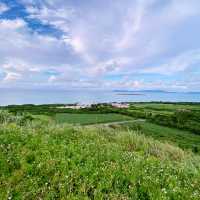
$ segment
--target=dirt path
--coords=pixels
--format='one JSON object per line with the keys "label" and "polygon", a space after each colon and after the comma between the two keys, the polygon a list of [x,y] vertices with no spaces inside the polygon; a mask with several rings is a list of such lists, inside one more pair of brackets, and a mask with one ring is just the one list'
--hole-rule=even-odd
{"label": "dirt path", "polygon": [[101,125],[106,126],[115,125],[119,125],[127,123],[136,122],[144,122],[147,120],[143,119],[137,119],[133,120],[129,120],[123,121],[113,122],[101,123],[95,124],[85,125],[88,126],[103,126]]}

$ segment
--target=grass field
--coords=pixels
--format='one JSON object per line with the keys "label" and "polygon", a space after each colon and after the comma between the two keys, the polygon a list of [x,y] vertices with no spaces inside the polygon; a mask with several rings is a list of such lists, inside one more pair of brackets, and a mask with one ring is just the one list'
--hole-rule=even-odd
{"label": "grass field", "polygon": [[[152,137],[161,141],[167,141],[173,144],[175,144],[184,149],[188,149],[193,151],[196,153],[200,153],[200,136],[191,132],[182,130],[175,128],[163,126],[148,122],[147,121],[143,122],[139,121],[141,122],[129,122],[121,126],[127,127],[130,129],[137,130],[137,126],[135,126],[135,124],[139,124],[141,133]],[[57,123],[64,123],[84,125],[93,124],[104,123],[115,122],[119,122],[124,121],[133,120],[133,118],[126,116],[118,114],[84,114],[62,113],[58,113],[60,114],[56,114],[54,118]],[[162,110],[159,111],[159,109],[163,109],[163,106],[165,109],[170,108],[169,110],[173,107],[179,107],[183,105],[158,104],[154,105],[155,104],[144,104],[144,107],[154,106],[157,110],[153,110],[152,112],[156,112],[160,113],[169,111]],[[37,117],[42,120],[46,121],[52,118],[45,116],[41,115]],[[197,109],[198,106],[194,105],[193,108],[195,107]],[[142,107],[142,104],[137,105]]]}
{"label": "grass field", "polygon": [[13,123],[5,123],[0,126],[0,199],[27,200],[39,200],[43,199],[47,200],[56,199],[62,200],[67,199],[109,199],[114,200],[122,199],[126,200],[130,199],[141,200],[166,200],[170,199],[183,200],[200,200],[200,157],[186,152],[174,146],[168,144],[164,144],[150,138],[147,138],[134,132],[120,131],[107,128],[95,128],[73,127],[63,124],[49,124],[49,126],[31,123],[23,126],[19,126]]}
{"label": "grass field", "polygon": [[171,112],[169,111],[174,112],[175,110],[182,109],[186,109],[194,111],[200,111],[200,105],[198,104],[194,105],[180,104],[171,104],[163,103],[165,104],[161,103],[131,103],[132,108],[143,109],[155,110],[166,111]]}
{"label": "grass field", "polygon": [[133,118],[119,114],[74,114],[63,113],[59,114],[56,114],[55,117],[56,122],[61,123],[79,124],[82,125],[92,124],[103,123],[114,122],[121,121],[125,121],[133,119]]}
{"label": "grass field", "polygon": [[177,129],[163,126],[154,124],[146,121],[145,122],[139,121],[141,122],[127,123],[123,125],[126,128],[134,130],[138,129],[139,126],[139,131],[147,136],[150,136],[161,141],[167,141],[171,143],[173,143],[184,149],[189,149],[194,151],[198,151],[199,154],[200,152],[200,136],[195,134],[190,133],[192,132]]}
{"label": "grass field", "polygon": [[35,121],[36,120],[46,122],[48,122],[52,120],[53,118],[47,115],[32,115]]}

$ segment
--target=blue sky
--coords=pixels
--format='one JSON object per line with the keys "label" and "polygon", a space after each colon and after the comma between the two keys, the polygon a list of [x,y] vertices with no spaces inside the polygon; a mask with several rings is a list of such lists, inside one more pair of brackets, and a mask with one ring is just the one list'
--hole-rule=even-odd
{"label": "blue sky", "polygon": [[194,0],[83,0],[0,0],[0,88],[22,88],[35,89],[39,88],[66,89],[86,88],[91,89],[127,89],[132,90],[151,89],[160,89],[172,91],[200,91],[200,0]]}

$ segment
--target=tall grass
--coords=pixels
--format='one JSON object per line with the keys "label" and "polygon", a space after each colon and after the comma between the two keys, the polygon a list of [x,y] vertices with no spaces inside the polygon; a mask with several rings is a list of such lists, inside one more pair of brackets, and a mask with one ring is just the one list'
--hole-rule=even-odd
{"label": "tall grass", "polygon": [[162,143],[131,131],[119,131],[108,128],[82,127],[75,127],[68,125],[46,124],[31,122],[27,122],[23,126],[13,122],[4,122],[0,127],[0,199],[88,199],[177,199],[193,199],[200,200],[200,157],[195,155],[190,152],[185,152],[177,147]]}

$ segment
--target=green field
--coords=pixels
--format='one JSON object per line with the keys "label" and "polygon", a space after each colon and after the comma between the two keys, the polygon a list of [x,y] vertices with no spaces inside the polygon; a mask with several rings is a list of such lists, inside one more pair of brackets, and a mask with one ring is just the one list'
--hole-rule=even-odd
{"label": "green field", "polygon": [[79,124],[82,125],[92,124],[105,123],[121,121],[133,120],[133,118],[124,115],[118,114],[82,114],[75,114],[65,113],[55,114],[55,121],[59,123]]}
{"label": "green field", "polygon": [[0,199],[27,200],[50,200],[56,199],[61,200],[70,199],[109,199],[114,200],[122,199],[126,200],[130,199],[141,200],[166,200],[170,199],[183,200],[200,200],[200,157],[193,154],[185,152],[177,147],[161,143],[155,140],[139,135],[133,131],[121,131],[108,128],[94,128],[74,127],[63,124],[54,124],[52,123],[48,126],[36,123],[19,125],[13,121],[12,123],[4,122],[0,127]]}
{"label": "green field", "polygon": [[44,122],[48,122],[52,120],[52,117],[51,117],[47,115],[33,115],[34,120],[43,121]]}
{"label": "green field", "polygon": [[[20,111],[20,107],[15,106],[11,113],[5,110],[0,111],[0,199],[27,200],[50,200],[56,199],[61,200],[70,199],[101,199],[126,200],[130,199],[143,200],[167,200],[171,199],[182,200],[200,200],[200,156],[196,153],[199,153],[200,141],[200,136],[197,131],[194,135],[192,132],[156,124],[158,119],[154,121],[148,118],[141,120],[139,115],[135,118],[128,116],[136,113],[125,109],[119,110],[104,106],[96,107],[89,110],[63,110],[63,112],[81,112],[79,113],[61,113],[50,111],[48,105],[36,107],[36,111],[30,104],[27,109],[32,112]],[[188,114],[184,120],[188,122],[197,120],[198,115],[195,111]],[[167,110],[154,109],[152,112],[168,112]],[[174,111],[170,111],[172,116],[166,113],[169,118],[176,119],[173,115]],[[107,112],[111,110],[119,113],[96,113],[99,112]],[[80,126],[80,125],[94,124],[91,126]],[[110,123],[108,122],[125,122],[123,123]],[[178,117],[186,113],[179,113]],[[147,112],[142,109],[140,112]]]}
{"label": "green field", "polygon": [[139,130],[139,132],[147,136],[150,136],[154,138],[163,142],[167,142],[178,145],[180,147],[184,149],[188,149],[200,153],[200,136],[192,133],[191,132],[177,129],[158,125],[148,122],[135,122],[133,123],[127,123],[123,125],[124,128],[132,130]]}
{"label": "green field", "polygon": [[[34,116],[34,121],[42,121],[46,123],[51,123],[54,121],[57,123],[66,123],[78,125],[100,124],[114,122],[121,122],[131,120],[137,120],[144,119],[146,122],[140,122],[140,132],[145,135],[150,136],[161,141],[166,141],[175,144],[184,149],[190,149],[196,153],[200,153],[200,104],[196,103],[130,103],[130,107],[127,109],[118,109],[105,104],[95,105],[90,108],[77,110],[69,109],[58,109],[59,105],[29,105],[13,106],[3,107],[3,109],[7,109],[11,112],[17,115],[19,113],[28,113]],[[135,126],[129,125],[134,130]]]}
{"label": "green field", "polygon": [[131,106],[134,108],[143,109],[158,110],[162,111],[166,110],[164,111],[169,111],[174,112],[175,110],[182,109],[186,109],[196,111],[200,111],[200,105],[198,104],[191,104],[187,103],[189,104],[184,103],[186,104],[176,103],[177,104],[170,103],[172,104],[166,103],[131,103]]}

